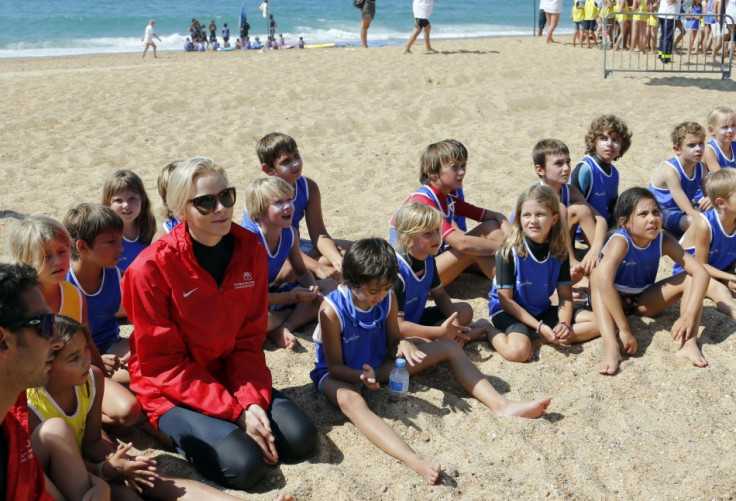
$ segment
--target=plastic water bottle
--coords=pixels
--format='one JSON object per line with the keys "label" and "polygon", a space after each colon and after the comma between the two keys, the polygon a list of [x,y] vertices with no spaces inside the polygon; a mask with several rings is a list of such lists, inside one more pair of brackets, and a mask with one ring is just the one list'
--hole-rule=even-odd
{"label": "plastic water bottle", "polygon": [[389,402],[399,402],[408,394],[409,386],[409,374],[406,368],[406,360],[402,358],[396,358],[395,367],[390,373],[388,389],[389,389]]}

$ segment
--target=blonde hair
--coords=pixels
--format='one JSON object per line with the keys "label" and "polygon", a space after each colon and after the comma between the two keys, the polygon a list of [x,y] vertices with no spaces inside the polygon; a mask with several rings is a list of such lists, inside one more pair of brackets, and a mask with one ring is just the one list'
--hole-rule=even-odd
{"label": "blonde hair", "polygon": [[182,220],[186,220],[186,208],[195,191],[195,184],[197,179],[202,176],[211,173],[215,173],[221,175],[227,184],[227,177],[224,169],[214,162],[214,160],[208,157],[193,157],[182,161],[174,168],[169,177],[166,198],[166,204],[174,215]]}
{"label": "blonde hair", "polygon": [[451,168],[456,161],[466,162],[468,158],[468,152],[464,145],[458,141],[453,139],[448,139],[436,143],[430,144],[421,155],[420,160],[420,184],[428,184],[432,175],[438,175],[443,168]]}
{"label": "blonde hair", "polygon": [[685,139],[688,134],[698,136],[703,142],[705,139],[706,130],[697,122],[687,121],[679,124],[674,128],[671,134],[671,138],[674,146],[681,147]]}
{"label": "blonde hair", "polygon": [[707,119],[707,123],[708,127],[712,127],[716,126],[721,123],[727,119],[730,119],[736,121],[736,113],[730,108],[723,106],[717,106],[708,114]]}
{"label": "blonde hair", "polygon": [[42,215],[28,215],[14,222],[9,229],[7,240],[8,250],[12,259],[17,262],[30,264],[38,271],[43,267],[45,260],[44,246],[48,241],[61,240],[71,251],[71,238],[67,230],[62,223],[52,218]]}
{"label": "blonde hair", "polygon": [[281,178],[274,176],[268,176],[256,179],[247,186],[245,193],[245,205],[249,218],[255,222],[261,216],[267,212],[269,207],[274,200],[283,197],[287,197],[291,200],[294,195],[294,188]]}
{"label": "blonde hair", "polygon": [[165,219],[170,219],[175,217],[173,213],[166,204],[166,198],[169,178],[174,169],[178,166],[181,160],[175,160],[165,165],[162,169],[157,179],[157,190],[164,205],[162,213]]}
{"label": "blonde hair", "polygon": [[706,181],[706,191],[713,205],[713,207],[717,209],[716,203],[715,202],[717,198],[726,199],[730,197],[736,190],[736,170],[729,168],[725,168],[717,171]]}
{"label": "blonde hair", "polygon": [[550,210],[553,216],[557,215],[557,221],[552,227],[548,236],[549,250],[550,254],[556,258],[563,260],[568,257],[567,245],[569,237],[562,223],[560,215],[560,201],[553,189],[545,185],[535,184],[525,189],[520,195],[516,203],[514,211],[514,220],[508,233],[499,251],[503,257],[509,261],[513,259],[513,249],[516,249],[518,255],[524,259],[527,255],[526,248],[523,244],[524,232],[521,226],[521,213],[523,204],[528,201],[533,201],[538,203]]}
{"label": "blonde hair", "polygon": [[437,209],[426,204],[415,202],[410,202],[400,208],[395,215],[394,226],[396,237],[395,247],[399,252],[407,253],[412,246],[417,235],[432,231],[439,231],[443,219],[441,214]]}

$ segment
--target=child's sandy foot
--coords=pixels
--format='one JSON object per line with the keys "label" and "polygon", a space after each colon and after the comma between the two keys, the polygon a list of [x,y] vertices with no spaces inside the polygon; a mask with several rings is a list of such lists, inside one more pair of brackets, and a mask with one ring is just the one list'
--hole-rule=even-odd
{"label": "child's sandy foot", "polygon": [[279,348],[285,348],[283,349],[293,350],[297,343],[297,338],[288,328],[281,326],[267,333],[268,338]]}
{"label": "child's sandy foot", "polygon": [[597,371],[601,374],[606,375],[614,375],[618,371],[618,367],[621,360],[621,357],[619,353],[615,351],[610,353],[607,349],[603,358],[597,367]]}
{"label": "child's sandy foot", "polygon": [[470,338],[471,342],[475,341],[479,341],[486,337],[490,332],[493,328],[489,321],[485,319],[480,319],[479,321],[473,322],[468,325],[471,329],[467,334]]}
{"label": "child's sandy foot", "polygon": [[426,480],[429,485],[435,485],[439,478],[441,471],[441,464],[429,462],[417,457],[416,461],[410,464],[407,464],[410,468]]}
{"label": "child's sandy foot", "polygon": [[708,362],[697,345],[696,343],[685,343],[676,353],[676,355],[690,361],[694,365],[698,367],[704,367],[708,366]]}
{"label": "child's sandy foot", "polygon": [[535,419],[543,415],[551,403],[551,398],[547,397],[546,398],[525,402],[518,402],[507,400],[503,407],[497,415],[500,417],[522,417]]}
{"label": "child's sandy foot", "polygon": [[638,349],[638,344],[635,338],[631,333],[627,332],[619,332],[619,337],[621,341],[622,345],[622,352],[628,355],[635,355]]}

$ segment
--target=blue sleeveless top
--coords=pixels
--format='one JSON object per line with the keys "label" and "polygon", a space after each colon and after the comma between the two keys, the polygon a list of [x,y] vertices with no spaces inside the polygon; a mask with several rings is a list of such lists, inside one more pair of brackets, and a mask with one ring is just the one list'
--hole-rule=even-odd
{"label": "blue sleeveless top", "polygon": [[[639,294],[655,283],[662,250],[662,242],[663,238],[661,232],[644,248],[637,247],[626,230],[621,228],[615,231],[608,242],[617,237],[625,238],[628,245],[628,250],[618,267],[614,281],[614,285],[617,291],[626,294]],[[605,254],[605,246],[602,253]]]}
{"label": "blue sleeveless top", "polygon": [[590,167],[591,173],[591,186],[588,194],[585,195],[588,203],[596,209],[604,218],[607,222],[612,216],[608,208],[612,201],[616,199],[618,195],[619,177],[619,171],[611,164],[611,174],[607,175],[599,165],[595,159],[589,155],[585,155],[583,161]]}
{"label": "blue sleeveless top", "polygon": [[[307,180],[304,176],[300,176],[296,181],[295,186],[295,195],[292,201],[294,206],[292,222],[291,224],[296,230],[298,238],[300,234],[299,230],[300,222],[304,217],[309,198],[309,194]],[[252,220],[248,216],[247,210],[244,207],[240,225],[245,228],[248,228],[248,222]]]}
{"label": "blue sleeveless top", "polygon": [[268,273],[269,285],[274,282],[284,263],[288,258],[294,242],[294,231],[292,227],[282,229],[278,247],[275,253],[271,253],[265,238],[259,226],[248,218],[244,226],[244,228],[258,236],[260,242],[266,250],[267,255]]}
{"label": "blue sleeveless top", "polygon": [[[385,321],[391,306],[391,292],[387,294],[383,301],[365,312],[355,307],[350,290],[342,284],[339,288],[331,292],[324,298],[336,312],[340,321],[342,330],[341,337],[344,363],[353,369],[362,370],[363,364],[368,364],[375,369],[383,362],[387,353],[387,343]],[[315,367],[310,373],[310,377],[316,385],[328,371],[326,359],[321,339],[317,337],[315,332],[316,354]]]}
{"label": "blue sleeveless top", "polygon": [[[543,261],[538,262],[524,241],[527,253],[526,258],[520,258],[515,247],[513,251],[516,280],[513,293],[513,299],[533,316],[537,316],[551,306],[550,298],[557,286],[562,263],[563,262],[549,254]],[[494,276],[492,288],[489,294],[489,315],[492,317],[503,311],[499,300],[497,283]]]}
{"label": "blue sleeveless top", "polygon": [[410,264],[397,252],[397,257],[399,265],[399,279],[404,285],[404,320],[414,323],[419,323],[425,308],[427,299],[429,295],[434,273],[434,256],[428,256],[424,263],[425,267],[425,272],[421,278],[416,276],[412,269]]}
{"label": "blue sleeveless top", "polygon": [[[724,270],[736,260],[736,230],[730,236],[725,232],[715,209],[711,209],[701,214],[706,220],[710,228],[710,248],[707,263],[717,269]],[[673,275],[685,271],[676,262],[673,267]],[[684,249],[684,250],[692,255],[696,252],[694,246]]]}
{"label": "blue sleeveless top", "polygon": [[123,249],[118,263],[117,268],[124,272],[142,250],[146,248],[149,244],[140,243],[140,235],[134,240],[128,240],[123,235],[122,243]]}
{"label": "blue sleeveless top", "polygon": [[[696,164],[692,178],[688,178],[682,167],[680,161],[676,156],[667,160],[669,164],[676,172],[680,180],[680,185],[690,201],[696,203],[703,197],[702,188],[702,183],[704,168],[702,163]],[[681,210],[673,198],[669,189],[656,187],[650,181],[649,189],[654,195],[662,211]]]}
{"label": "blue sleeveless top", "polygon": [[88,321],[93,341],[97,347],[103,347],[119,338],[119,327],[116,316],[121,304],[120,272],[118,268],[103,268],[103,277],[100,289],[91,293],[84,290],[79,283],[71,267],[65,279],[74,285],[85,295],[87,303]]}
{"label": "blue sleeveless top", "polygon": [[731,158],[727,158],[720,148],[715,139],[712,140],[706,145],[714,151],[717,157],[718,164],[723,168],[728,167],[736,168],[736,154],[733,153],[736,152],[736,141],[732,141],[731,144],[732,155]]}

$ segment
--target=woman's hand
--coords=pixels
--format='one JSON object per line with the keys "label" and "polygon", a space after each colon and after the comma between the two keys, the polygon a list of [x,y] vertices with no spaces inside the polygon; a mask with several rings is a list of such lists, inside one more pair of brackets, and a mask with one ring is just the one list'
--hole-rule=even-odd
{"label": "woman's hand", "polygon": [[278,455],[275,445],[275,438],[272,433],[269,419],[263,408],[256,404],[252,404],[242,413],[237,422],[246,432],[259,446],[262,450],[264,462],[270,465],[275,465],[278,461]]}

